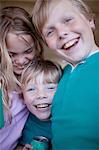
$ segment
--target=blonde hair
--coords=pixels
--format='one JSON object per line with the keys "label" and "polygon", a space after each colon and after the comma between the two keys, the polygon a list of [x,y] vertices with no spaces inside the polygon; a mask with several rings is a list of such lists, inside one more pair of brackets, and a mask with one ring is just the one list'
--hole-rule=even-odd
{"label": "blonde hair", "polygon": [[[39,42],[37,33],[36,33],[33,25],[32,22],[30,14],[22,8],[13,6],[7,6],[9,7],[5,7],[0,10],[0,40],[1,46],[0,48],[5,51],[5,54],[7,50],[6,41],[7,35],[9,32],[13,33],[17,35],[21,35],[25,34],[30,35],[33,39],[35,48],[34,53],[34,57],[41,57],[43,52],[42,44]],[[25,42],[29,42],[27,41],[22,37],[24,36],[21,36],[22,40],[25,40]]]}
{"label": "blonde hair", "polygon": [[[9,104],[9,98],[8,94],[10,91],[9,90],[9,85],[8,81],[6,77],[0,69],[0,89],[2,89],[3,93],[3,103],[6,109],[10,109],[8,108]],[[8,92],[8,91],[9,91],[9,92]]]}
{"label": "blonde hair", "polygon": [[16,85],[14,81],[13,82],[13,77],[12,80],[9,79],[7,74],[6,73],[4,74],[2,69],[0,67],[0,88],[2,91],[2,96],[3,106],[4,112],[7,114],[8,118],[8,119],[11,123],[12,117],[12,115],[10,109],[11,104],[10,97],[9,98],[10,93],[14,88],[15,90],[15,85]]}
{"label": "blonde hair", "polygon": [[11,88],[15,86],[15,82],[18,83],[13,72],[13,67],[12,62],[9,55],[7,49],[6,51],[6,47],[4,51],[0,42],[0,70],[3,74],[4,72],[4,76],[5,74],[8,82],[9,82],[10,86],[9,85],[9,90],[13,89]]}
{"label": "blonde hair", "polygon": [[12,63],[7,51],[5,49],[4,51],[1,45],[0,46],[0,88],[2,89],[3,95],[3,99],[2,97],[3,103],[3,107],[5,111],[5,113],[7,113],[9,120],[10,121],[11,121],[11,117],[10,106],[10,100],[9,96],[10,92],[16,89],[16,84],[19,84],[19,82],[17,81],[15,76],[13,72],[13,68]]}
{"label": "blonde hair", "polygon": [[[35,4],[33,8],[32,15],[32,21],[39,35],[42,37],[42,31],[43,27],[49,16],[52,8],[53,10],[54,8],[54,6],[58,3],[62,1],[63,0],[59,1],[61,0],[36,0]],[[92,11],[90,7],[84,2],[82,1],[84,0],[66,0],[70,2],[71,2],[72,5],[76,7],[77,7],[78,10],[89,20],[93,19],[93,15],[94,16]]]}
{"label": "blonde hair", "polygon": [[[34,28],[32,24],[31,17],[23,8],[12,6],[7,6],[9,7],[5,7],[0,10],[0,82],[2,87],[3,93],[3,104],[6,111],[7,109],[7,114],[10,114],[9,116],[11,116],[10,110],[10,102],[9,93],[14,90],[15,90],[16,86],[16,84],[20,85],[19,81],[18,81],[13,72],[13,65],[10,57],[8,53],[6,42],[7,35],[9,32],[17,34],[17,35],[28,34],[32,37],[35,45],[35,52],[34,50],[35,57],[39,57],[42,56],[42,47],[41,43],[37,40],[38,36],[37,38]],[[25,40],[24,38],[23,40]],[[27,40],[26,42],[28,42]]]}
{"label": "blonde hair", "polygon": [[22,87],[26,86],[30,80],[32,80],[36,81],[36,77],[42,73],[43,73],[44,77],[44,81],[42,82],[47,83],[58,83],[62,75],[62,70],[61,66],[49,60],[38,59],[40,60],[35,60],[29,64],[29,65],[23,72],[21,78],[21,83]]}

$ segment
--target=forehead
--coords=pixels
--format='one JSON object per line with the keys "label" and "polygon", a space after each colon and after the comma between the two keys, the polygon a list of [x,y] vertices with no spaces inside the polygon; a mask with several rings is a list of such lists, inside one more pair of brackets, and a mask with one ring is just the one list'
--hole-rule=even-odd
{"label": "forehead", "polygon": [[67,0],[60,0],[62,1],[58,0],[55,0],[55,2],[52,1],[52,3],[50,3],[49,8],[47,11],[48,11],[47,18],[47,19],[43,27],[43,30],[45,28],[49,28],[49,27],[54,25],[56,22],[57,18],[64,17],[65,15],[65,17],[72,14],[73,15],[77,15],[79,10],[70,2]]}
{"label": "forehead", "polygon": [[45,75],[46,76],[43,72],[38,72],[40,73],[34,73],[32,76],[32,73],[29,81],[27,84],[29,85],[34,84],[40,84],[44,83],[45,79]]}
{"label": "forehead", "polygon": [[33,39],[30,35],[20,34],[10,33],[10,31],[7,35],[6,40],[6,45],[8,50],[13,52],[14,51],[18,52],[17,53],[21,51],[25,51],[27,48],[31,47],[32,44],[33,46],[34,41],[33,43]]}
{"label": "forehead", "polygon": [[[57,75],[55,76],[52,75],[51,72],[47,73],[49,72],[45,73],[44,71],[40,71],[40,70],[36,72],[31,72],[29,77],[26,82],[27,82],[28,85],[35,84],[39,84],[37,85],[44,84],[57,83],[55,81],[57,80],[55,80]],[[29,72],[28,71],[28,73],[29,73]]]}

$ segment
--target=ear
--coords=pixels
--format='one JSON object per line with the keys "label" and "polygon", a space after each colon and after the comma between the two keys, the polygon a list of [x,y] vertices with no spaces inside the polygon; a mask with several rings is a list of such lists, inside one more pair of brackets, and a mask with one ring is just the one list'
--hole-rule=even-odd
{"label": "ear", "polygon": [[93,31],[94,29],[95,31],[95,20],[93,19],[90,20],[90,25]]}

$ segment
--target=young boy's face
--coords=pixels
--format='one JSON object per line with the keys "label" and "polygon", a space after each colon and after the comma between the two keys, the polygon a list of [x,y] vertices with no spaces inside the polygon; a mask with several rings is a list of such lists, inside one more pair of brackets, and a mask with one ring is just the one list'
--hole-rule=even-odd
{"label": "young boy's face", "polygon": [[44,84],[43,82],[44,80],[44,76],[45,75],[41,74],[36,77],[36,81],[32,80],[30,80],[28,84],[23,88],[23,94],[27,107],[31,113],[35,115],[35,116],[41,120],[45,120],[49,118],[51,113],[51,106],[54,94],[56,90],[57,86],[57,84],[52,83],[48,83]]}
{"label": "young boy's face", "polygon": [[92,29],[94,29],[94,24],[93,20],[90,20],[90,21],[83,15],[82,15],[80,11],[67,0],[68,1],[64,0],[61,1],[55,5],[54,9],[50,11],[50,15],[44,26],[42,30],[43,37],[44,37],[48,46],[52,49],[58,52],[65,60],[70,62],[74,64],[82,60],[82,59],[87,57],[90,52],[96,50],[97,48],[94,42],[94,39]]}

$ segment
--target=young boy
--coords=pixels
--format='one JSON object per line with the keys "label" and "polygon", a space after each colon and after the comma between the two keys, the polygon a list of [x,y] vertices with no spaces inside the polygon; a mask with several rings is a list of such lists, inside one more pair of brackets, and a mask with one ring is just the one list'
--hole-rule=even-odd
{"label": "young boy", "polygon": [[34,138],[38,136],[42,136],[48,138],[50,141],[52,137],[51,132],[51,123],[50,119],[51,113],[51,107],[54,94],[57,88],[57,85],[60,79],[62,74],[62,70],[60,66],[59,65],[47,60],[35,60],[37,61],[33,61],[25,70],[22,75],[21,81],[22,85],[22,90],[25,103],[30,112],[30,114],[26,123],[23,132],[21,140],[20,138],[20,143],[24,145],[25,144],[30,144]]}
{"label": "young boy", "polygon": [[99,89],[99,48],[96,44],[94,38],[94,32],[95,26],[94,21],[93,14],[90,8],[81,0],[41,0],[37,0],[33,10],[32,20],[38,32],[49,47],[58,53],[62,58],[68,62],[68,65],[65,67],[64,74],[59,84],[55,97],[53,101],[52,110],[52,149],[55,150],[99,150]]}

